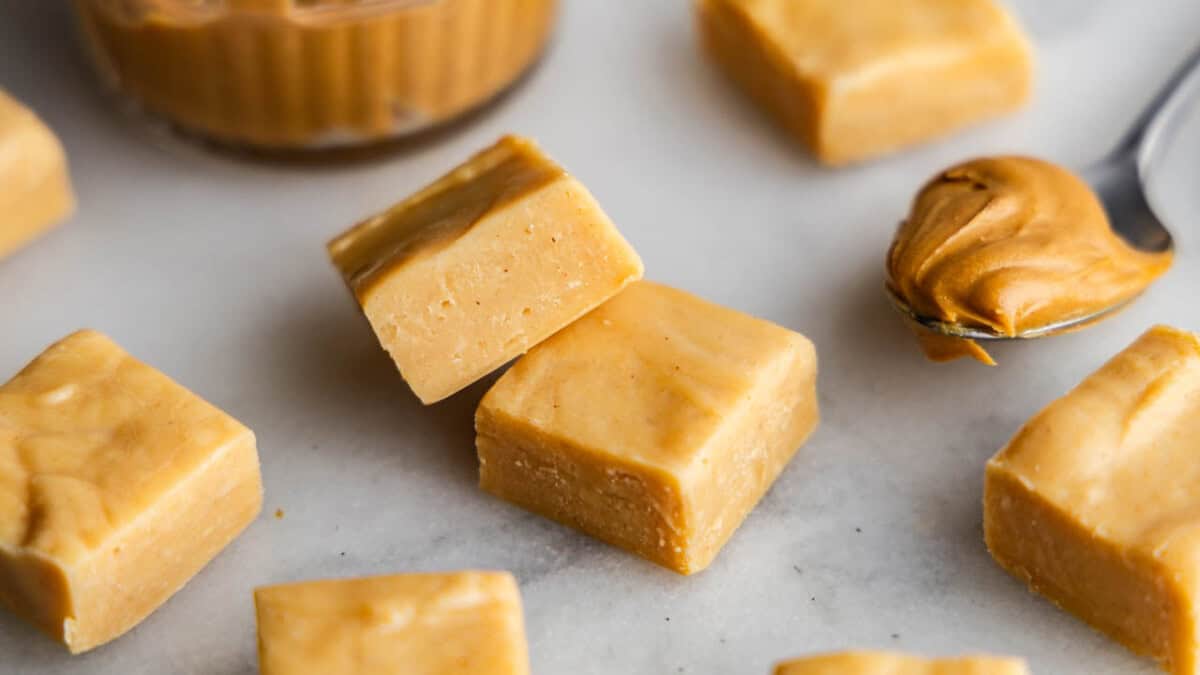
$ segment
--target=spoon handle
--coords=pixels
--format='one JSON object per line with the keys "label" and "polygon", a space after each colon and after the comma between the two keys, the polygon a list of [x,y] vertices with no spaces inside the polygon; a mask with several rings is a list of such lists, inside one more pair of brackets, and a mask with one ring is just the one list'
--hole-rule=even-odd
{"label": "spoon handle", "polygon": [[1135,152],[1139,149],[1149,129],[1159,114],[1173,99],[1177,91],[1189,77],[1200,65],[1200,45],[1198,45],[1176,69],[1138,117],[1113,150],[1109,156],[1116,157]]}

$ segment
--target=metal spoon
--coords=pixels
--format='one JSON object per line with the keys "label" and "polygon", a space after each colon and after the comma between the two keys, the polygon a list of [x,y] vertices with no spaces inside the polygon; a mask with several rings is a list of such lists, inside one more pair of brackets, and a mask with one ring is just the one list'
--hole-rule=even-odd
{"label": "metal spoon", "polygon": [[[1132,247],[1149,252],[1163,252],[1173,248],[1172,236],[1156,214],[1146,195],[1145,186],[1149,173],[1161,157],[1163,145],[1172,135],[1200,87],[1200,47],[1197,47],[1173,74],[1121,140],[1107,156],[1082,172],[1082,177],[1094,189],[1104,206],[1114,231]],[[1083,327],[1096,322],[1121,309],[1132,300],[1086,315],[1030,329],[1013,336],[998,333],[989,328],[950,323],[918,314],[889,289],[888,294],[894,306],[910,319],[935,332],[950,336],[980,340],[1026,339],[1042,337]]]}

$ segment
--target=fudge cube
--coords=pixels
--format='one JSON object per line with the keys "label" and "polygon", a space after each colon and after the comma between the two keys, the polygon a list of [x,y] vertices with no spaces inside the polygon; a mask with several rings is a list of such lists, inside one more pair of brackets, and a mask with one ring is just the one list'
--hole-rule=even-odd
{"label": "fudge cube", "polygon": [[835,165],[866,159],[923,141],[1017,108],[1028,99],[1032,77],[1032,52],[1016,21],[994,0],[697,0],[701,40],[717,65],[823,162]]}
{"label": "fudge cube", "polygon": [[382,214],[365,221],[330,243],[329,253],[358,300],[375,333],[416,395],[426,404],[439,401],[470,385],[589,311],[643,275],[642,262],[582,185],[525,139],[507,137],[419,193]]}
{"label": "fudge cube", "polygon": [[111,640],[131,629],[176,592],[254,520],[261,507],[261,484],[255,438],[249,429],[152,368],[132,358],[103,334],[82,330],[53,345],[0,389],[0,602],[78,654]]}
{"label": "fudge cube", "polygon": [[1156,659],[1169,671],[1178,675],[1200,674],[1197,660],[1200,601],[1200,342],[1195,335],[1162,326],[1152,329],[1073,390],[1035,416],[986,466],[984,522],[986,544],[997,562],[1036,591],[1133,650]]}
{"label": "fudge cube", "polygon": [[778,664],[773,675],[1029,675],[1027,667],[1021,659],[984,656],[972,656],[949,659],[929,659],[888,652],[848,652],[814,656]]}
{"label": "fudge cube", "polygon": [[475,417],[482,489],[686,575],[706,568],[817,424],[816,357],[812,343],[797,333],[658,284],[641,281],[532,350],[503,375],[482,401]]}
{"label": "fudge cube", "polygon": [[56,136],[34,113],[0,88],[0,259],[12,253],[66,218],[74,209],[74,199],[69,180],[64,151]]}
{"label": "fudge cube", "polygon": [[511,574],[499,572],[461,572],[441,574],[416,574],[296,583],[260,588],[255,591],[261,675],[529,675],[529,665],[519,591]]}

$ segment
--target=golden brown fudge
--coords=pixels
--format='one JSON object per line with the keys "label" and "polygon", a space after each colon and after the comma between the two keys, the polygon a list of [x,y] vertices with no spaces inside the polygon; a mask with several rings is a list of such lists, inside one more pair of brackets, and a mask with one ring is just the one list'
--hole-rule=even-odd
{"label": "golden brown fudge", "polygon": [[224,548],[254,519],[261,507],[261,484],[255,438],[249,429],[152,368],[134,359],[102,334],[82,330],[53,345],[0,389],[0,602],[63,643],[77,654],[119,637],[153,612]]}
{"label": "golden brown fudge", "polygon": [[1032,77],[1032,51],[1014,19],[993,0],[696,0],[703,44],[721,69],[825,163],[837,165],[878,156],[1016,109],[1028,99]]}
{"label": "golden brown fudge", "polygon": [[1036,591],[1137,652],[1157,659],[1168,671],[1180,675],[1198,674],[1197,638],[1200,591],[1200,342],[1195,335],[1162,326],[1152,329],[1073,390],[1031,419],[1010,443],[987,464],[983,521],[987,544],[996,561]]}
{"label": "golden brown fudge", "polygon": [[849,652],[814,656],[778,664],[773,675],[1028,675],[1028,669],[1021,659],[977,656],[948,659],[930,659],[885,652]]}
{"label": "golden brown fudge", "polygon": [[581,530],[686,575],[706,568],[817,424],[816,357],[812,343],[797,333],[652,282],[639,282],[534,349],[514,365],[485,396],[475,415],[482,488],[515,504]]}
{"label": "golden brown fudge", "polygon": [[258,626],[261,675],[529,675],[529,666],[519,590],[511,574],[500,572],[462,572],[441,574],[415,574],[297,583],[260,588],[255,591]]}
{"label": "golden brown fudge", "polygon": [[66,218],[74,210],[74,199],[68,176],[65,156],[62,146],[51,130],[30,111],[0,88],[0,259],[12,253]]}
{"label": "golden brown fudge", "polygon": [[417,396],[427,405],[447,397],[473,383],[556,332],[642,276],[643,264],[586,189],[528,140],[508,136],[443,178],[385,213],[363,222],[329,244],[329,253],[361,305],[376,334]]}

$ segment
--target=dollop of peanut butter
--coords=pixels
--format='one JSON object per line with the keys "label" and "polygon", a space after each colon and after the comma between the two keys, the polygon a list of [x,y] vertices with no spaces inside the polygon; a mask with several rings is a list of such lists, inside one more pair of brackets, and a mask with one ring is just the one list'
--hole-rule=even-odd
{"label": "dollop of peanut butter", "polygon": [[[1010,337],[1063,321],[1086,317],[1134,298],[1172,265],[1172,252],[1150,253],[1133,248],[1113,232],[1101,202],[1087,184],[1068,170],[1048,162],[1027,157],[1005,156],[972,160],[943,171],[926,184],[916,196],[909,217],[899,226],[887,258],[887,282],[889,289],[919,315],[963,326],[988,329]],[[921,340],[930,359],[947,360],[970,355],[986,363],[992,361],[979,346],[958,338],[927,339]]]}

